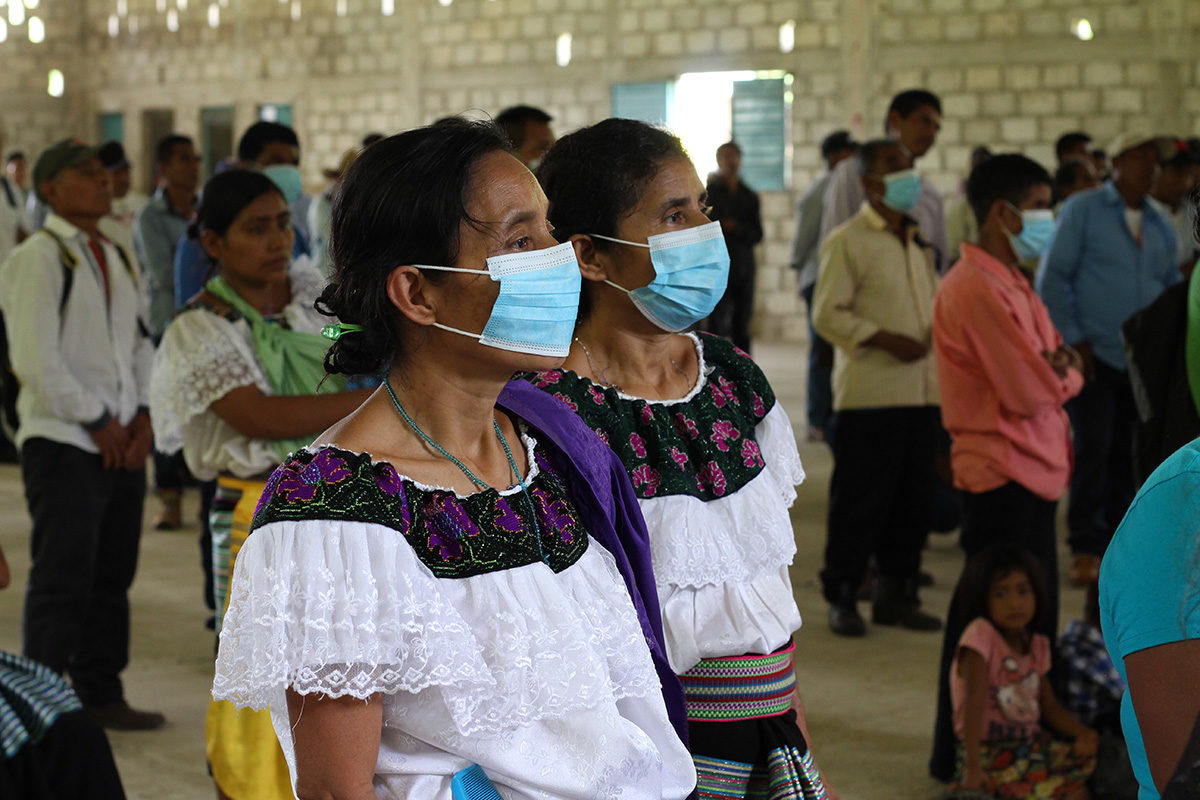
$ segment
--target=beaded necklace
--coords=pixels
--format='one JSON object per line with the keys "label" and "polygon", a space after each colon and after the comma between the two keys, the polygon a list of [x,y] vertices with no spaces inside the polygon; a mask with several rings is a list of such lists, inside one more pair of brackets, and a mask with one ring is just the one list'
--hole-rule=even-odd
{"label": "beaded necklace", "polygon": [[[390,379],[385,379],[384,384],[396,410],[412,430],[428,445],[459,468],[474,484],[482,489],[490,488],[488,484],[479,478],[464,464],[427,435],[409,416],[399,401],[390,384]],[[517,480],[528,507],[533,527],[534,536],[538,546],[539,554],[543,563],[548,563],[543,546],[535,507],[524,479],[518,469],[509,446],[493,416],[493,429],[504,450],[511,469]]]}

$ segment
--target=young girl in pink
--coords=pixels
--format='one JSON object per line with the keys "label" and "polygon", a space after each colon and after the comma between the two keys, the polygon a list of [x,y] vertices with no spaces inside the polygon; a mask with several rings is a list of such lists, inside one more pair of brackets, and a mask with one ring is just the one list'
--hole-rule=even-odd
{"label": "young girl in pink", "polygon": [[[1004,800],[1052,798],[1056,800],[1088,800],[1086,781],[1094,769],[1098,735],[1058,703],[1046,675],[1051,665],[1051,644],[1046,636],[1033,633],[1038,615],[1046,612],[1045,591],[1041,566],[1031,554],[1019,548],[1000,545],[983,550],[969,560],[957,592],[965,620],[970,620],[958,644],[950,675],[955,731],[958,741],[957,789],[985,792]],[[1060,737],[1052,736],[1043,723]]]}

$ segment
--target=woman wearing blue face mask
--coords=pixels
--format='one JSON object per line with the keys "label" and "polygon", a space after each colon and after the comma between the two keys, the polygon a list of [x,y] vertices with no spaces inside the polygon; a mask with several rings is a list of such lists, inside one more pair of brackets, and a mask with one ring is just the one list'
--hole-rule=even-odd
{"label": "woman wearing blue face mask", "polygon": [[729,262],[719,227],[705,216],[705,188],[677,137],[640,122],[611,119],[563,138],[545,156],[537,174],[548,196],[557,238],[574,243],[584,279],[580,315],[571,350],[563,367],[529,375],[527,380],[566,403],[617,453],[630,476],[648,527],[669,658],[684,687],[700,797],[728,797],[770,788],[808,799],[827,796],[810,752],[802,705],[794,687],[792,635],[801,625],[787,570],[796,550],[787,510],[804,476],[790,424],[764,375],[748,356],[721,338],[682,332],[708,315],[724,291]]}
{"label": "woman wearing blue face mask", "polygon": [[506,798],[587,798],[618,795],[647,800],[683,800],[696,784],[686,749],[682,693],[667,664],[644,527],[628,479],[616,458],[562,405],[521,381],[508,384],[514,371],[557,367],[568,350],[581,279],[573,251],[551,237],[542,190],[492,125],[457,121],[394,136],[369,147],[349,171],[333,211],[331,249],[336,272],[317,306],[341,320],[326,330],[335,342],[325,362],[331,374],[384,373],[384,384],[361,407],[286,460],[268,482],[236,566],[218,656],[214,695],[251,708],[269,707],[299,797],[430,799],[458,795],[455,776],[476,764]]}

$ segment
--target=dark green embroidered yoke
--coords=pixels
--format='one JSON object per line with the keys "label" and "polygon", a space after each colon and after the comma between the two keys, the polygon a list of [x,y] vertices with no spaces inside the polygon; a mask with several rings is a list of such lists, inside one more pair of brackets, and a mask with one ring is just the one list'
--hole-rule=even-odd
{"label": "dark green embroidered yoke", "polygon": [[463,578],[522,566],[544,560],[557,574],[574,564],[588,548],[588,536],[559,472],[539,448],[534,449],[539,472],[528,485],[540,533],[541,549],[533,531],[530,505],[521,492],[502,494],[491,488],[462,497],[449,490],[421,486],[398,474],[390,464],[331,446],[314,451],[303,450],[294,454],[271,475],[256,511],[251,531],[276,521],[328,520],[353,521],[383,525],[402,535],[425,566],[438,578]]}
{"label": "dark green embroidered yoke", "polygon": [[626,468],[639,499],[676,495],[689,495],[707,501],[732,494],[755,478],[765,467],[754,430],[777,402],[765,375],[748,355],[724,339],[700,332],[700,353],[705,373],[698,391],[685,401],[657,402],[623,396],[614,388],[599,385],[569,370],[557,369],[518,375],[568,405],[615,451]]}

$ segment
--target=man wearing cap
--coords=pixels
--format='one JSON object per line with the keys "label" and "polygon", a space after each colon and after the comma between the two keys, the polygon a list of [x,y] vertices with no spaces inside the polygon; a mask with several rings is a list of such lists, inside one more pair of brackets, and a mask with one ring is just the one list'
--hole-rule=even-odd
{"label": "man wearing cap", "polygon": [[1180,280],[1176,259],[1176,238],[1172,223],[1147,200],[1161,161],[1174,155],[1173,141],[1143,133],[1119,135],[1107,151],[1113,154],[1113,177],[1096,189],[1074,194],[1061,208],[1054,237],[1041,261],[1036,286],[1060,334],[1082,355],[1086,387],[1067,405],[1072,424],[1075,455],[1068,512],[1069,544],[1072,554],[1071,578],[1075,582],[1089,582],[1097,577],[1100,558],[1133,497],[1132,438],[1136,414],[1120,332],[1122,324],[1133,314],[1150,304],[1163,290]]}
{"label": "man wearing cap", "polygon": [[126,702],[120,676],[128,661],[130,620],[128,594],[136,569],[145,491],[145,463],[152,441],[147,399],[153,347],[142,322],[142,297],[135,272],[120,247],[103,237],[97,225],[112,210],[108,174],[93,148],[75,140],[63,140],[40,154],[33,171],[34,192],[52,209],[44,228],[17,247],[0,271],[0,307],[4,312],[14,371],[20,380],[18,443],[27,504],[32,518],[31,563],[23,622],[24,654],[69,676],[84,707],[99,724],[116,729],[151,729],[164,724],[161,714],[133,710]]}
{"label": "man wearing cap", "polygon": [[101,223],[101,230],[104,235],[121,245],[128,252],[132,252],[133,226],[135,217],[146,204],[148,199],[145,195],[132,190],[131,167],[121,143],[115,140],[104,143],[98,150],[98,156],[109,173],[113,199],[111,212]]}
{"label": "man wearing cap", "polygon": [[812,325],[812,299],[818,271],[819,257],[819,246],[823,200],[834,169],[857,152],[858,144],[847,130],[838,130],[825,137],[821,144],[821,154],[828,170],[812,184],[799,201],[796,233],[793,242],[791,268],[798,271],[798,287],[807,305],[810,340],[810,349],[807,373],[807,403],[808,439],[825,441],[825,428],[832,410],[831,376],[833,363],[833,346],[817,335]]}
{"label": "man wearing cap", "polygon": [[[15,246],[34,230],[26,214],[24,193],[14,179],[5,174],[0,176],[0,264],[4,260]],[[4,141],[0,136],[0,149]]]}

